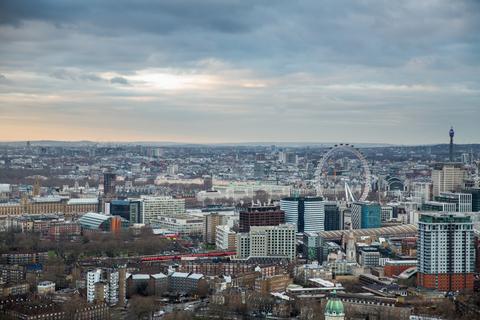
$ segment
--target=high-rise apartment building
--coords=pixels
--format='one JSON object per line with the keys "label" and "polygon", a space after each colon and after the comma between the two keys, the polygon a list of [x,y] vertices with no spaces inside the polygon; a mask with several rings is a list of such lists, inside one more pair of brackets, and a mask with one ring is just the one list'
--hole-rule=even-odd
{"label": "high-rise apartment building", "polygon": [[263,226],[265,227],[255,226],[251,227],[249,233],[243,233],[237,234],[237,255],[239,259],[254,258],[266,258],[270,257],[281,258],[286,258],[292,260],[296,258],[296,229],[294,225],[288,224],[284,224],[277,226]]}
{"label": "high-rise apartment building", "polygon": [[162,216],[171,216],[180,215],[185,213],[185,199],[178,199],[168,196],[144,196],[141,198],[142,202],[142,208],[141,210],[143,218],[142,221],[146,224],[150,224],[154,220]]}
{"label": "high-rise apartment building", "polygon": [[419,243],[417,248],[418,266],[418,273],[417,282],[420,287],[442,291],[454,291],[466,289],[473,289],[475,258],[473,224],[470,217],[460,213],[425,213],[420,216],[418,234],[419,232]]}
{"label": "high-rise apartment building", "polygon": [[226,224],[226,217],[216,212],[211,212],[213,213],[210,213],[205,216],[204,227],[203,233],[204,241],[207,244],[215,244],[216,242],[216,230],[217,226],[221,225]]}
{"label": "high-rise apartment building", "polygon": [[352,228],[354,229],[377,228],[381,227],[381,208],[378,203],[370,202],[356,202],[352,204],[351,211]]}
{"label": "high-rise apartment building", "polygon": [[247,207],[239,209],[239,232],[249,232],[251,226],[276,226],[285,223],[285,212],[281,210],[278,206],[270,205],[252,205]]}
{"label": "high-rise apartment building", "polygon": [[317,232],[325,230],[325,205],[323,199],[320,197],[290,197],[288,198],[283,198],[280,202],[280,209],[285,212],[285,219],[286,223],[294,224],[297,228],[297,232],[303,233],[304,232]]}
{"label": "high-rise apartment building", "polygon": [[463,187],[464,180],[466,177],[466,171],[461,163],[446,163],[444,164],[437,164],[432,171],[431,178],[432,176],[433,191],[432,189],[433,196],[437,196],[444,192],[453,192],[461,190]]}
{"label": "high-rise apartment building", "polygon": [[216,227],[216,246],[217,250],[228,250],[226,251],[236,250],[236,234],[233,230],[232,231],[228,225],[220,225]]}
{"label": "high-rise apartment building", "polygon": [[105,302],[111,306],[117,305],[120,301],[122,304],[126,297],[119,296],[121,292],[123,295],[126,291],[122,289],[125,284],[125,278],[121,282],[120,275],[121,274],[125,275],[125,272],[121,272],[117,269],[97,269],[87,272],[86,279],[87,298],[87,302],[93,302],[98,301]]}

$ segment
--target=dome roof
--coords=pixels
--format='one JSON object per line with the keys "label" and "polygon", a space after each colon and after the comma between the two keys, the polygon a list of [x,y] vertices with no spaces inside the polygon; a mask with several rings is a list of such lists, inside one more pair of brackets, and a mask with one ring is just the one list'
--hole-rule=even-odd
{"label": "dome roof", "polygon": [[328,301],[326,305],[325,311],[325,315],[344,315],[344,308],[343,304],[336,296],[336,291],[332,291],[332,296]]}

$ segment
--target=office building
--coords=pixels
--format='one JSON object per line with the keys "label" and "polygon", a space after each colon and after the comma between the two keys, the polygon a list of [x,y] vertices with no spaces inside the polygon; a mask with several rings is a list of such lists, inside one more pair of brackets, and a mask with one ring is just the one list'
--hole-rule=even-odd
{"label": "office building", "polygon": [[78,221],[83,231],[97,231],[114,232],[112,233],[118,232],[122,229],[127,229],[129,226],[129,222],[121,217],[108,215],[97,213],[87,213],[81,217]]}
{"label": "office building", "polygon": [[266,258],[270,257],[281,258],[286,258],[292,260],[296,258],[296,237],[295,226],[290,224],[284,224],[277,226],[264,226],[266,227],[255,226],[251,228],[249,233],[241,233],[237,234],[237,258],[244,259],[255,257],[256,258]]}
{"label": "office building", "polygon": [[417,248],[418,266],[417,282],[420,287],[442,291],[454,291],[466,289],[473,289],[475,258],[473,225],[470,217],[460,213],[425,213],[420,216],[418,231],[419,243]]}
{"label": "office building", "polygon": [[204,228],[204,219],[201,217],[191,216],[193,215],[182,214],[184,215],[176,215],[172,217],[168,216],[159,216],[155,219],[151,221],[151,224],[157,227],[171,231],[178,234],[185,235],[192,235],[199,236],[203,234]]}
{"label": "office building", "polygon": [[116,185],[116,174],[114,173],[106,172],[108,173],[104,173],[104,195],[109,196],[114,195],[116,191],[115,189]]}
{"label": "office building", "polygon": [[324,204],[325,212],[325,216],[324,227],[325,231],[342,230],[343,228],[344,221],[343,220],[343,215],[340,210],[337,204],[338,203],[331,201],[333,202],[325,202]]}
{"label": "office building", "polygon": [[185,213],[185,199],[179,199],[168,196],[143,196],[141,199],[141,203],[142,207],[141,212],[143,216],[142,222],[149,225],[152,221],[162,216],[170,216],[181,215]]}
{"label": "office building", "polygon": [[306,232],[317,232],[325,230],[324,224],[325,222],[325,207],[323,199],[320,197],[290,197],[288,198],[283,198],[280,202],[280,209],[285,212],[285,219],[286,223],[294,224],[297,228],[297,232],[301,233]]}
{"label": "office building", "polygon": [[428,182],[414,182],[412,186],[412,191],[413,201],[419,203],[423,203],[423,202],[432,200],[431,193],[432,195],[432,183]]}
{"label": "office building", "polygon": [[435,201],[446,203],[451,203],[455,204],[455,210],[452,211],[463,212],[472,212],[472,194],[468,193],[457,193],[447,192],[443,192],[439,194],[441,195],[435,196]]}
{"label": "office building", "polygon": [[381,228],[381,208],[378,203],[370,202],[356,202],[352,204],[351,212],[352,228],[354,229],[377,228]]}
{"label": "office building", "polygon": [[203,190],[205,191],[209,191],[213,190],[213,177],[210,175],[207,175],[203,176]]}
{"label": "office building", "polygon": [[437,164],[432,171],[431,177],[433,186],[432,189],[433,196],[437,196],[444,192],[455,192],[461,190],[463,187],[464,180],[466,177],[466,171],[461,163],[448,163],[444,164]]}
{"label": "office building", "polygon": [[434,201],[428,201],[424,203],[423,203],[421,207],[422,211],[447,212],[456,212],[456,207],[457,207],[455,203],[442,202]]}
{"label": "office building", "polygon": [[276,226],[285,223],[285,213],[278,206],[268,205],[253,205],[240,209],[239,214],[239,232],[249,232],[251,226]]}
{"label": "office building", "polygon": [[303,235],[303,257],[310,261],[317,261],[321,264],[323,261],[323,240],[319,234],[313,232],[311,233],[306,231]]}
{"label": "office building", "polygon": [[393,218],[393,214],[394,208],[391,206],[382,206],[381,209],[381,222],[385,222],[389,221]]}
{"label": "office building", "polygon": [[112,215],[119,216],[130,222],[130,224],[141,223],[141,210],[142,208],[140,200],[113,200],[105,204],[105,213]]}
{"label": "office building", "polygon": [[359,264],[364,267],[375,267],[379,266],[380,253],[379,252],[378,248],[370,246],[366,246],[364,247],[360,247],[359,254]]}
{"label": "office building", "polygon": [[472,195],[472,211],[475,212],[480,212],[480,188],[471,188],[463,191],[464,193],[468,193]]}

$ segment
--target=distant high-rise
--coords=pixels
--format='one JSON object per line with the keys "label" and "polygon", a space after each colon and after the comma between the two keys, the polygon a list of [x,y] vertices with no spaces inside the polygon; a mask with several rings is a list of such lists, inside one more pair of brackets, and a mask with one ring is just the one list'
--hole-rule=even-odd
{"label": "distant high-rise", "polygon": [[203,176],[203,189],[206,191],[212,191],[213,189],[213,179],[211,175],[207,175]]}
{"label": "distant high-rise", "polygon": [[419,237],[419,244],[417,249],[418,265],[418,273],[417,280],[420,287],[442,291],[454,291],[466,289],[473,289],[475,258],[473,224],[470,217],[460,213],[429,213],[421,215],[418,229]]}
{"label": "distant high-rise", "polygon": [[450,139],[449,152],[449,161],[452,162],[453,162],[453,146],[454,130],[452,126],[449,132]]}
{"label": "distant high-rise", "polygon": [[378,203],[370,202],[356,202],[352,204],[351,214],[352,226],[353,229],[378,228],[381,227],[381,207]]}
{"label": "distant high-rise", "polygon": [[115,190],[116,174],[114,173],[106,172],[108,173],[104,173],[104,195],[111,195],[115,194]]}
{"label": "distant high-rise", "polygon": [[344,229],[343,228],[343,216],[337,204],[338,203],[331,201],[333,202],[325,202],[324,204],[325,212],[324,227],[325,231],[338,230]]}
{"label": "distant high-rise", "polygon": [[432,189],[433,196],[439,196],[443,192],[453,192],[461,190],[463,187],[464,181],[466,177],[466,171],[461,163],[448,163],[442,164],[440,163],[435,165],[433,169],[431,174],[433,187]]}
{"label": "distant high-rise", "polygon": [[322,197],[289,197],[281,200],[280,203],[280,209],[285,212],[285,221],[289,223],[297,225],[297,232],[303,233],[304,232],[317,232],[325,230],[325,204]]}

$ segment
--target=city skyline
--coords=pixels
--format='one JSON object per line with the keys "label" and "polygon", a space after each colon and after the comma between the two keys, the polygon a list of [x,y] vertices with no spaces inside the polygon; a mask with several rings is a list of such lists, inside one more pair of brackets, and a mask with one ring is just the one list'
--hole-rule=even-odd
{"label": "city skyline", "polygon": [[104,142],[159,141],[202,144],[219,143],[305,142],[314,143],[342,142],[416,145],[446,143],[450,126],[456,129],[455,144],[479,143],[480,93],[480,40],[480,4],[475,1],[409,1],[398,3],[373,1],[319,4],[314,1],[290,2],[234,1],[191,1],[171,1],[131,3],[124,1],[83,2],[43,1],[28,2],[4,1],[0,5],[0,81],[0,141],[66,140],[71,141],[87,140]]}

